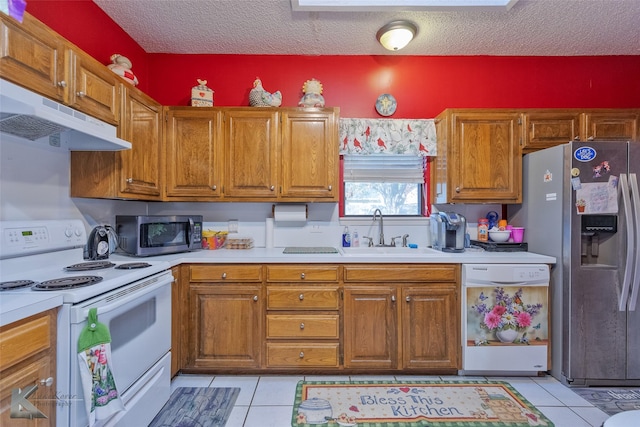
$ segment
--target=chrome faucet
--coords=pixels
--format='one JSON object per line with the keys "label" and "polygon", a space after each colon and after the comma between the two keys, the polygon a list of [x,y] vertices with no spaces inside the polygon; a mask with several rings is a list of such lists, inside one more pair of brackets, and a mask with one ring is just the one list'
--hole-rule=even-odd
{"label": "chrome faucet", "polygon": [[378,215],[380,224],[379,225],[379,241],[378,245],[380,246],[384,246],[385,245],[384,238],[383,221],[383,217],[382,213],[380,209],[376,209],[374,212],[373,217],[373,222],[377,221],[376,220],[376,215],[377,217]]}

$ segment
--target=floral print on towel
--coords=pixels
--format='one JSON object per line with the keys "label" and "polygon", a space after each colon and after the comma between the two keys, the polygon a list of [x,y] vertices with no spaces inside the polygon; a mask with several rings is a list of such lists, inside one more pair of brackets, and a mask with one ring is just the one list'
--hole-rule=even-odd
{"label": "floral print on towel", "polygon": [[391,154],[414,155],[423,157],[436,155],[436,134],[435,123],[433,119],[376,119],[342,118],[339,123],[340,154]]}

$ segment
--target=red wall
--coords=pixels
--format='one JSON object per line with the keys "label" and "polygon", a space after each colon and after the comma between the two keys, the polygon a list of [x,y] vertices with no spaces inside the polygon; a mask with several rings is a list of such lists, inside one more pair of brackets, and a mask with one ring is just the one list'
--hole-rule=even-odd
{"label": "red wall", "polygon": [[215,91],[215,106],[248,106],[248,93],[256,76],[260,77],[267,91],[281,90],[283,97],[283,106],[295,106],[302,95],[301,88],[306,79],[315,78],[323,83],[326,106],[339,106],[343,117],[379,117],[374,108],[376,98],[383,93],[392,93],[399,103],[394,118],[432,118],[445,108],[458,107],[498,108],[509,107],[563,107],[624,108],[640,106],[640,56],[578,57],[523,57],[477,56],[436,57],[428,56],[320,56],[147,54],[90,0],[70,1],[56,1],[28,0],[27,10],[80,47],[106,64],[110,55],[117,52],[129,57],[140,82],[140,88],[164,105],[188,105],[191,87],[197,84],[196,79],[207,79],[209,87]]}

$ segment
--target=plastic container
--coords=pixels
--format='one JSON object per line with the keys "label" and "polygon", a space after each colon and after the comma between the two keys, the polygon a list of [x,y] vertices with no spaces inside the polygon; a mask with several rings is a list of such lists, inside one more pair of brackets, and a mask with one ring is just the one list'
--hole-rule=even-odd
{"label": "plastic container", "polygon": [[488,219],[484,218],[480,218],[478,221],[478,227],[477,232],[478,236],[478,241],[488,241],[489,222]]}
{"label": "plastic container", "polygon": [[511,231],[511,235],[515,243],[522,243],[524,239],[524,228],[522,227],[514,227]]}
{"label": "plastic container", "polygon": [[351,246],[354,247],[358,247],[360,246],[359,235],[357,230],[354,230],[353,235],[351,241]]}
{"label": "plastic container", "polygon": [[225,244],[228,234],[226,231],[220,231],[206,230],[202,232],[202,248],[205,249],[213,250],[222,248]]}
{"label": "plastic container", "polygon": [[351,238],[348,226],[345,226],[342,236],[342,247],[350,247],[351,245]]}

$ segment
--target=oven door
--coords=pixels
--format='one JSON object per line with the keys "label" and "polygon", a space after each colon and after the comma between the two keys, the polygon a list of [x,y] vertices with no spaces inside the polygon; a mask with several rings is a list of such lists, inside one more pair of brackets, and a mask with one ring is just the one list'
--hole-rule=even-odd
{"label": "oven door", "polygon": [[[138,412],[142,409],[148,409],[150,420],[169,397],[170,381],[170,373],[151,375],[156,380],[155,391],[140,383],[149,381],[150,373],[167,364],[159,362],[169,354],[171,330],[171,284],[174,278],[169,271],[161,273],[125,286],[103,295],[76,305],[71,306],[69,313],[70,325],[70,395],[84,399],[81,382],[77,352],[77,343],[80,333],[87,323],[87,316],[90,308],[97,307],[99,322],[107,325],[111,335],[111,344],[113,371],[116,387],[122,398],[127,412]],[[77,404],[70,407],[70,426],[87,426],[88,420],[84,404]],[[155,393],[156,403],[160,403],[159,408],[146,408],[132,407],[148,400],[141,398],[140,393]],[[122,413],[113,415],[114,419],[122,417]],[[162,378],[162,383],[157,383],[157,378]],[[159,398],[164,395],[164,399]]]}

